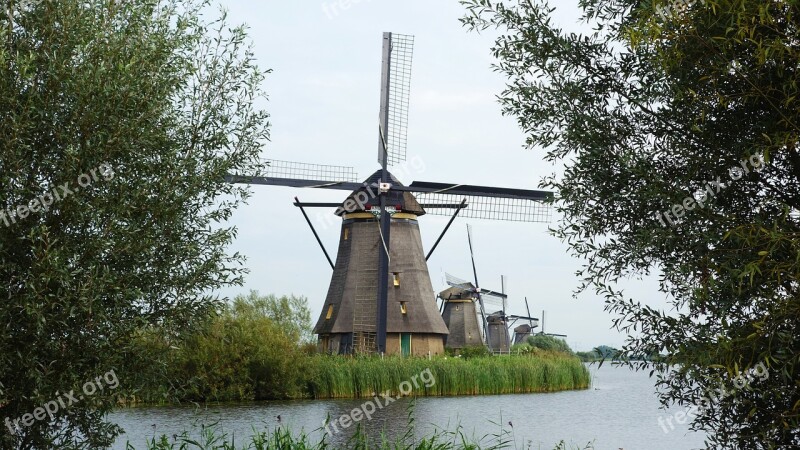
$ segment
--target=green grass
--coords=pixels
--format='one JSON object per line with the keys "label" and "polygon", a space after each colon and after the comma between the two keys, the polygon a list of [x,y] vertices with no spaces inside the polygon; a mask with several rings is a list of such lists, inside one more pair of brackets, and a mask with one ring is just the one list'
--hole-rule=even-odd
{"label": "green grass", "polygon": [[[439,357],[430,359],[390,357],[384,358],[370,357],[360,358],[318,355],[309,358],[306,374],[310,377],[307,384],[308,395],[314,398],[369,398],[388,391],[391,396],[400,396],[401,383],[416,380],[409,395],[428,396],[483,395],[548,392],[589,388],[590,374],[583,364],[575,357],[557,353],[539,352],[535,355],[519,355],[467,358]],[[425,371],[432,376],[433,383],[430,376],[419,377]]]}
{"label": "green grass", "polygon": [[[534,349],[526,354],[472,356],[468,357],[439,356],[431,358],[324,355],[296,352],[288,357],[280,359],[266,359],[257,364],[240,365],[235,371],[231,363],[169,366],[174,374],[169,383],[151,381],[135,397],[125,398],[121,406],[192,402],[230,402],[279,399],[302,399],[369,398],[381,394],[399,397],[402,384],[416,381],[406,395],[427,396],[487,395],[549,392],[589,388],[590,374],[577,357],[569,354]],[[422,373],[428,374],[433,383],[427,383]],[[199,360],[211,359],[203,355]]]}

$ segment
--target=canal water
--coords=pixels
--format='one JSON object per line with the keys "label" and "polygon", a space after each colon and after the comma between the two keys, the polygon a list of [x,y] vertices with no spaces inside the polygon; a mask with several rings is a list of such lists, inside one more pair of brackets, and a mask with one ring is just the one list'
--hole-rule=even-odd
{"label": "canal water", "polygon": [[[552,450],[560,440],[583,449],[590,443],[596,450],[674,450],[703,448],[703,434],[688,432],[688,424],[681,424],[671,415],[684,409],[661,410],[654,392],[653,382],[645,372],[634,372],[628,369],[605,364],[601,367],[589,366],[592,376],[592,386],[589,390],[539,394],[435,398],[399,399],[376,410],[371,419],[361,418],[360,423],[371,439],[379,439],[382,433],[391,439],[403,436],[407,430],[409,413],[413,415],[416,435],[427,435],[436,430],[457,430],[476,441],[496,444],[498,436],[513,442],[513,448]],[[320,440],[324,432],[322,427],[326,417],[336,419],[363,405],[366,400],[303,400],[280,402],[265,402],[217,406],[153,407],[122,409],[113,413],[109,418],[127,431],[115,444],[114,449],[124,449],[128,440],[137,449],[145,448],[145,441],[161,435],[171,436],[187,431],[193,436],[199,436],[201,426],[216,424],[217,429],[241,443],[256,431],[269,431],[279,426],[288,427],[296,434],[304,430],[314,442]],[[343,449],[355,426],[337,431],[329,427],[327,441]]]}

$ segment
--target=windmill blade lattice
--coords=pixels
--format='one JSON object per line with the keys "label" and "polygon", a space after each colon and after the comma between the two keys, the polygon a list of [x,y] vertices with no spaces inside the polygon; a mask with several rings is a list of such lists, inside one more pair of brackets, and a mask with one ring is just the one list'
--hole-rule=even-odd
{"label": "windmill blade lattice", "polygon": [[[411,70],[413,56],[414,36],[391,33],[390,69],[389,74],[389,89],[387,110],[388,122],[388,135],[384,137],[387,149],[387,162],[390,166],[406,160],[409,100],[410,96]],[[382,162],[382,155],[379,149],[378,163]]]}
{"label": "windmill blade lattice", "polygon": [[524,222],[549,222],[551,217],[551,209],[549,201],[553,196],[551,192],[534,190],[514,189],[441,183],[423,182],[415,181],[406,189],[413,192],[420,204],[425,204],[426,212],[433,215],[441,215],[448,216],[452,215],[453,204],[457,205],[466,198],[467,206],[459,212],[459,217]]}
{"label": "windmill blade lattice", "polygon": [[358,176],[353,167],[315,164],[289,161],[262,159],[259,166],[246,173],[235,173],[224,176],[227,182],[237,183],[284,186],[303,188],[323,188],[347,190],[353,190],[362,186],[358,181]]}
{"label": "windmill blade lattice", "polygon": [[446,283],[450,286],[472,291],[475,290],[475,286],[472,283],[454,276],[446,272],[445,275]]}
{"label": "windmill blade lattice", "polygon": [[481,294],[485,305],[495,306],[504,309],[505,307],[505,303],[503,297],[493,295],[488,293],[482,292]]}
{"label": "windmill blade lattice", "polygon": [[264,160],[263,176],[274,178],[282,178],[308,180],[351,182],[356,183],[360,181],[356,172],[352,167],[347,166],[325,165],[288,161],[278,160]]}

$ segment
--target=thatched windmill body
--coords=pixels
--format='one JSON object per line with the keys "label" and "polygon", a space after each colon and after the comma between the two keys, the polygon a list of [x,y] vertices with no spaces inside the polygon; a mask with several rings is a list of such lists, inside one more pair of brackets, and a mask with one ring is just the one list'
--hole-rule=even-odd
{"label": "thatched windmill body", "polygon": [[[413,37],[384,32],[380,111],[378,123],[378,160],[382,168],[360,184],[351,168],[269,160],[258,173],[229,175],[229,182],[297,187],[347,190],[352,192],[342,203],[304,203],[295,198],[295,206],[299,207],[333,270],[330,286],[314,331],[319,337],[319,349],[324,352],[345,353],[361,351],[394,354],[441,354],[448,331],[437,309],[426,262],[456,216],[500,220],[536,222],[549,220],[549,209],[545,204],[552,196],[551,192],[418,181],[406,186],[389,173],[388,166],[405,160],[408,104]],[[342,221],[338,251],[334,265],[305,211],[306,207],[333,207]],[[421,242],[418,217],[427,214],[452,216],[431,250],[424,254]]]}
{"label": "thatched windmill body", "polygon": [[[378,305],[377,300],[380,260],[379,256],[384,250],[381,237],[380,223],[369,203],[348,211],[341,209],[336,212],[343,218],[337,258],[325,303],[314,330],[319,336],[319,346],[322,351],[339,353],[362,352],[373,352],[376,346]],[[449,333],[432,298],[433,292],[421,240],[418,217],[426,213],[410,192],[391,191],[388,196],[394,213],[391,217],[391,235],[387,246],[389,250],[386,335],[386,354],[438,354],[443,352],[443,339]],[[364,182],[369,186],[379,179],[381,173],[376,173]],[[353,199],[368,188],[362,187],[351,195]],[[392,185],[403,186],[399,181],[391,177]]]}
{"label": "thatched windmill body", "polygon": [[451,287],[439,293],[438,297],[442,300],[442,318],[449,331],[444,343],[446,347],[456,349],[484,345],[483,335],[478,317],[478,311],[476,307],[476,299],[474,295],[474,287],[467,289],[459,287]]}

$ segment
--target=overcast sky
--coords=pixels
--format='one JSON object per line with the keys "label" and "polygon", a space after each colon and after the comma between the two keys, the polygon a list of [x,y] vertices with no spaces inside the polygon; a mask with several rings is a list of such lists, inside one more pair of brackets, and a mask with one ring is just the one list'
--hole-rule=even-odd
{"label": "overcast sky", "polygon": [[[560,170],[542,160],[544,151],[523,149],[524,137],[512,117],[502,117],[497,99],[505,80],[490,69],[493,35],[468,33],[457,20],[465,11],[457,1],[429,0],[317,0],[283,1],[223,0],[232,23],[247,23],[260,67],[273,70],[264,83],[270,99],[261,105],[272,115],[271,140],[263,152],[265,158],[354,167],[362,180],[377,170],[377,133],[382,31],[415,35],[409,121],[407,167],[393,171],[405,185],[415,180],[536,189],[541,177]],[[567,342],[579,351],[603,344],[620,346],[625,337],[610,328],[612,316],[603,311],[604,301],[591,293],[571,296],[578,283],[575,273],[583,262],[569,256],[567,246],[547,233],[547,224],[457,219],[428,263],[435,292],[445,289],[443,272],[471,280],[465,223],[472,224],[478,274],[483,288],[499,289],[501,274],[508,277],[509,313],[525,315],[524,297],[528,297],[533,317],[546,310],[546,331],[567,334]],[[240,233],[232,249],[247,255],[249,272],[244,287],[221,291],[229,297],[253,289],[265,293],[306,295],[315,322],[323,305],[332,272],[299,210],[292,205],[294,195],[305,201],[330,202],[343,200],[347,192],[262,186],[254,186],[255,195],[232,218]],[[340,223],[331,210],[310,210],[310,215],[334,260]],[[654,279],[624,284],[628,296],[655,306],[667,305]],[[555,18],[561,27],[571,31],[586,30],[578,21],[577,0],[559,0]],[[425,215],[420,220],[424,249],[429,249],[447,222],[447,217]]]}

